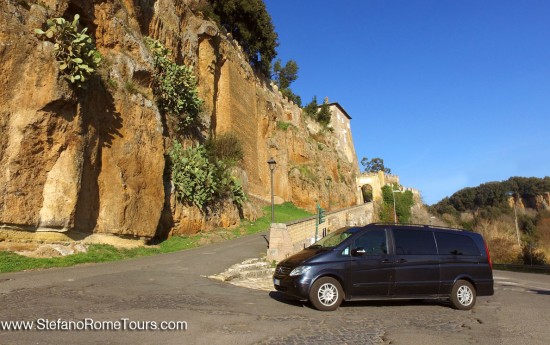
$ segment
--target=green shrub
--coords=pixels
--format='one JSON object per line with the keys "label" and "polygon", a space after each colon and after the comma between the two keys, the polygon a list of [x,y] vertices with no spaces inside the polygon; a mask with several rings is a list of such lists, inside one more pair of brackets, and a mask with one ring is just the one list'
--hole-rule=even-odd
{"label": "green shrub", "polygon": [[286,130],[293,125],[289,122],[279,121],[277,121],[277,126],[276,124],[277,129],[284,131],[288,131]]}
{"label": "green shrub", "polygon": [[318,110],[317,96],[313,96],[312,101],[306,105],[303,109],[304,114],[312,118],[316,119]]}
{"label": "green shrub", "polygon": [[49,28],[45,31],[38,29],[34,30],[37,35],[42,38],[54,42],[55,56],[61,71],[70,82],[79,87],[96,71],[101,59],[99,52],[95,48],[95,46],[90,36],[86,34],[87,28],[84,28],[81,32],[78,31],[79,15],[75,14],[73,21],[68,21],[63,18],[58,18],[48,19],[46,23]]}
{"label": "green shrub", "polygon": [[124,85],[124,88],[131,94],[136,94],[139,92],[137,87],[135,83],[132,81],[126,81]]}
{"label": "green shrub", "polygon": [[[383,197],[382,206],[380,210],[380,220],[386,222],[394,222],[394,211],[396,215],[398,223],[406,223],[410,222],[411,212],[411,208],[414,204],[414,198],[411,191],[397,192],[392,192],[392,190],[398,190],[393,186],[387,185],[382,188]],[[395,211],[394,208],[394,201],[395,203]]]}
{"label": "green shrub", "polygon": [[171,160],[172,179],[178,199],[183,202],[190,202],[201,208],[212,201],[216,190],[214,175],[214,171],[215,167],[209,161],[204,147],[200,146],[189,149],[184,149],[182,145],[176,141],[169,153]]}
{"label": "green shrub", "polygon": [[202,100],[198,97],[197,83],[191,69],[186,66],[177,64],[169,59],[170,50],[166,48],[159,42],[147,37],[146,42],[153,55],[155,70],[153,86],[153,91],[157,99],[159,107],[162,111],[177,118],[179,130],[184,130],[191,124],[198,119],[202,104]]}
{"label": "green shrub", "polygon": [[219,162],[212,161],[205,147],[201,145],[192,148],[184,149],[180,143],[176,141],[170,151],[172,180],[174,184],[177,198],[182,202],[191,203],[204,210],[207,206],[212,204],[216,201],[228,198],[240,206],[246,199],[245,195],[241,186],[237,179],[230,174],[226,164]]}
{"label": "green shrub", "polygon": [[298,170],[303,178],[312,182],[318,181],[318,178],[316,174],[306,165],[298,165],[294,167],[294,168]]}
{"label": "green shrub", "polygon": [[316,96],[313,96],[312,101],[306,105],[303,109],[304,114],[319,122],[322,126],[326,128],[330,124],[331,116],[331,112],[328,103],[324,103],[319,106]]}

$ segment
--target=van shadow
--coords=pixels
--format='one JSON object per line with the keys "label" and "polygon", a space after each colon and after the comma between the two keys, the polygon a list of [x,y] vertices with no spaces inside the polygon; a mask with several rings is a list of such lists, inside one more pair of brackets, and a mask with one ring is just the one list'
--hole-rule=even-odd
{"label": "van shadow", "polygon": [[303,307],[308,305],[308,302],[304,301],[301,301],[297,299],[293,299],[289,297],[288,297],[282,293],[277,291],[273,291],[269,292],[269,297],[281,303],[297,307]]}
{"label": "van shadow", "polygon": [[446,308],[450,307],[450,304],[448,302],[441,300],[378,300],[374,301],[345,301],[342,303],[341,308],[346,308],[369,307],[393,307],[416,306],[434,306]]}
{"label": "van shadow", "polygon": [[550,295],[550,290],[531,289],[528,291],[534,293],[541,295]]}
{"label": "van shadow", "polygon": [[[351,308],[349,309],[365,307],[394,307],[417,306],[432,306],[444,308],[451,308],[449,301],[439,300],[378,300],[372,301],[344,301],[340,307],[341,308]],[[281,303],[291,306],[314,309],[312,305],[308,301],[295,299],[285,295],[283,293],[276,291],[269,292],[269,297]],[[550,291],[543,291],[549,294],[550,294]]]}

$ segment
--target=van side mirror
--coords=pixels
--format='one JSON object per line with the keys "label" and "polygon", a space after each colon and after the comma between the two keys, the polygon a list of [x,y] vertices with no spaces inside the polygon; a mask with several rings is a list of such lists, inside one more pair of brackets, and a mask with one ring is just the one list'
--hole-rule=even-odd
{"label": "van side mirror", "polygon": [[359,247],[354,249],[351,252],[352,256],[363,256],[366,252],[365,248]]}

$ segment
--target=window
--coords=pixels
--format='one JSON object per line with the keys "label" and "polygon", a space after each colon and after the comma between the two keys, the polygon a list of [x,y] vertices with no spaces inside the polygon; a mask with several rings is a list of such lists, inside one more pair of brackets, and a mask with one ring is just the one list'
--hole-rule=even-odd
{"label": "window", "polygon": [[431,231],[427,231],[407,229],[394,229],[393,231],[396,249],[396,254],[401,255],[428,255],[437,254],[436,246],[433,235]]}
{"label": "window", "polygon": [[360,237],[355,241],[355,248],[362,248],[366,251],[365,255],[378,255],[387,254],[387,248],[386,235],[385,230],[373,230],[368,232]]}
{"label": "window", "polygon": [[440,255],[468,255],[479,256],[480,254],[479,250],[472,239],[469,237],[464,235],[447,233],[436,233],[436,239]]}

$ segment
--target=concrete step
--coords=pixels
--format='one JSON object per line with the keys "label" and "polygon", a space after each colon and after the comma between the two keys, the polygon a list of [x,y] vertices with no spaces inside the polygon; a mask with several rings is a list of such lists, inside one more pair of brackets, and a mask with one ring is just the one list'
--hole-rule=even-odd
{"label": "concrete step", "polygon": [[224,272],[210,277],[211,278],[227,282],[258,278],[268,278],[273,275],[274,269],[271,264],[263,259],[253,258],[255,259],[248,259],[241,263],[232,266]]}
{"label": "concrete step", "polygon": [[241,271],[252,271],[256,270],[267,269],[271,268],[271,264],[270,264],[266,262],[255,262],[257,263],[244,264],[240,264],[237,268]]}
{"label": "concrete step", "polygon": [[262,278],[260,277],[270,277],[272,276],[274,272],[274,268],[265,268],[267,269],[262,269],[249,271],[245,271],[241,272],[237,279]]}

